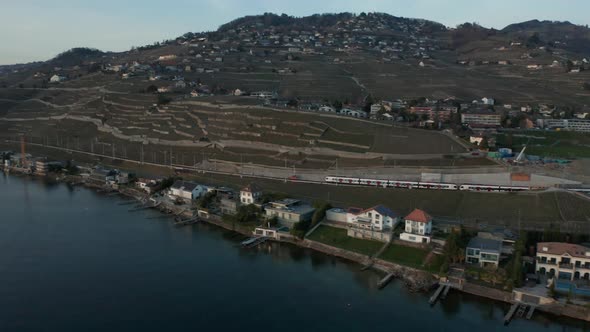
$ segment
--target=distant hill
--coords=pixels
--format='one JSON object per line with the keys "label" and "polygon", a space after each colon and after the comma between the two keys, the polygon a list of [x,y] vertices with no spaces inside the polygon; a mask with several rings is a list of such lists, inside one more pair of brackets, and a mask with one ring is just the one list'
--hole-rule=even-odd
{"label": "distant hill", "polygon": [[[345,12],[320,14],[301,17],[270,13],[241,17],[220,26],[216,31],[188,32],[173,39],[134,48],[125,52],[105,52],[96,49],[81,47],[70,49],[45,62],[0,67],[0,87],[54,87],[47,82],[55,73],[68,78],[62,85],[92,87],[100,81],[101,86],[112,86],[123,91],[169,90],[176,94],[185,94],[192,89],[201,89],[204,94],[226,92],[237,89],[248,92],[273,91],[282,97],[316,101],[326,100],[358,103],[369,95],[379,98],[402,98],[413,99],[430,96],[471,99],[492,96],[507,103],[554,103],[588,105],[588,95],[585,88],[590,80],[590,28],[566,22],[532,20],[509,25],[501,30],[487,28],[474,23],[465,23],[453,28],[425,19],[407,18],[376,12],[358,14]],[[178,80],[185,81],[186,87],[171,85]]]}
{"label": "distant hill", "polygon": [[517,23],[509,25],[500,31],[502,33],[515,38],[519,38],[524,41],[533,36],[538,36],[539,40],[551,47],[562,47],[572,52],[586,53],[590,52],[590,29],[586,26],[576,25],[568,21],[547,21],[531,20],[525,22]]}
{"label": "distant hill", "polygon": [[96,60],[103,56],[105,53],[97,49],[91,48],[81,47],[77,47],[61,53],[49,61],[52,65],[59,66],[71,66],[80,65],[88,61]]}

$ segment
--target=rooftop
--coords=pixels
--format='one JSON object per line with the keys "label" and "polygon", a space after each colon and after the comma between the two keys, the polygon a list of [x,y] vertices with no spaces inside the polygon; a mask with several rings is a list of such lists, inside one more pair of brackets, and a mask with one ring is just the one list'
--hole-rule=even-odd
{"label": "rooftop", "polygon": [[537,254],[541,253],[557,255],[562,255],[567,254],[573,257],[590,258],[590,248],[581,245],[559,242],[539,242],[537,245]]}
{"label": "rooftop", "polygon": [[188,191],[193,191],[198,185],[197,183],[179,180],[178,180],[174,182],[174,183],[171,187],[171,188],[183,190]]}
{"label": "rooftop", "polygon": [[282,199],[277,201],[271,202],[272,205],[281,205],[286,207],[289,206],[297,204],[301,201],[297,199],[287,198],[286,199]]}
{"label": "rooftop", "polygon": [[258,185],[254,184],[248,184],[248,185],[242,188],[241,191],[248,192],[258,192],[262,191],[260,187]]}
{"label": "rooftop", "polygon": [[396,218],[397,216],[397,214],[387,207],[383,205],[380,204],[362,211],[363,213],[366,212],[373,210],[379,213],[379,214],[388,216],[392,218]]}
{"label": "rooftop", "polygon": [[432,218],[429,214],[424,211],[420,209],[414,209],[411,213],[406,216],[405,219],[408,220],[417,222],[426,223],[431,222]]}
{"label": "rooftop", "polygon": [[467,246],[469,248],[474,248],[482,250],[488,252],[493,252],[500,253],[502,248],[502,242],[497,240],[486,238],[478,237],[475,237],[471,238]]}

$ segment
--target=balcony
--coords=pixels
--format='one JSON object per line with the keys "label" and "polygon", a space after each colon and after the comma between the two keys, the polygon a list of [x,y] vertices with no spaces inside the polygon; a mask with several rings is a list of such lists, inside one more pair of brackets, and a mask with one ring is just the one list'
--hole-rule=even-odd
{"label": "balcony", "polygon": [[559,266],[560,268],[565,269],[572,269],[574,268],[574,264],[572,263],[561,263],[560,261]]}

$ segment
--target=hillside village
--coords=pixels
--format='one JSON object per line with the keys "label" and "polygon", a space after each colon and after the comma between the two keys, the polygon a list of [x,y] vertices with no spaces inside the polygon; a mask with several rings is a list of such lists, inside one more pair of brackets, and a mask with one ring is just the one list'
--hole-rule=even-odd
{"label": "hillside village", "polygon": [[[380,66],[411,66],[417,73],[421,68],[453,66],[458,70],[469,70],[485,66],[497,66],[487,74],[503,72],[503,67],[535,77],[541,72],[568,80],[573,85],[575,76],[582,79],[577,88],[580,92],[590,87],[590,83],[584,81],[584,70],[589,69],[588,56],[569,44],[579,40],[585,28],[562,24],[567,28],[574,27],[572,35],[559,40],[548,40],[533,29],[524,31],[518,25],[507,27],[505,32],[486,29],[467,23],[452,30],[432,21],[401,18],[379,13],[372,13],[356,15],[344,13],[295,18],[270,14],[241,18],[220,27],[216,32],[188,33],[176,39],[141,47],[122,53],[108,53],[87,49],[74,49],[45,64],[33,64],[27,69],[20,67],[2,67],[2,88],[58,89],[77,85],[76,81],[101,73],[101,79],[144,92],[149,100],[155,94],[158,106],[181,100],[231,96],[245,97],[244,104],[251,104],[247,97],[259,97],[258,104],[272,107],[338,114],[351,117],[372,119],[431,129],[453,129],[456,134],[470,141],[493,147],[498,129],[543,129],[588,132],[590,113],[587,103],[572,96],[569,101],[538,102],[543,98],[527,100],[496,94],[474,94],[448,95],[443,98],[427,94],[408,97],[392,90],[384,94],[380,86],[374,91],[356,79],[361,91],[346,96],[346,92],[311,96],[309,92],[297,93],[301,88],[280,81],[297,82],[317,61],[348,71],[354,70],[357,62],[369,59]],[[471,35],[479,36],[478,32],[486,34],[485,45],[474,48],[469,52],[464,51]],[[260,86],[251,79],[243,84],[231,78],[241,74],[259,75],[265,83]],[[558,24],[550,22],[531,22],[530,26]],[[479,51],[495,44],[487,53]],[[317,81],[318,91],[326,89]],[[400,75],[393,71],[390,80]],[[485,53],[489,58],[478,58]]]}

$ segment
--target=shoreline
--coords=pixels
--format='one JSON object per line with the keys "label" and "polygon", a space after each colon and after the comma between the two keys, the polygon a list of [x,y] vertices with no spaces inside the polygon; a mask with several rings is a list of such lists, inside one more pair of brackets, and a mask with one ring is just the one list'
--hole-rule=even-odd
{"label": "shoreline", "polygon": [[[290,244],[358,264],[363,268],[369,261],[373,261],[369,268],[383,274],[393,274],[394,278],[404,282],[405,286],[413,292],[426,292],[431,290],[439,283],[437,275],[425,271],[412,268],[347,250],[335,247],[315,241],[306,239],[300,240],[286,240],[268,239],[272,242]],[[78,181],[73,176],[65,176],[52,178],[31,174],[11,173],[25,178],[28,174],[31,178],[46,179],[74,186],[82,186],[89,189],[104,190],[104,193],[115,193],[122,196],[135,199],[140,202],[150,196],[133,188],[124,188],[114,189],[90,182]],[[590,322],[590,315],[584,307],[567,304],[554,303],[556,304],[537,306],[536,310],[551,316],[575,319]],[[512,292],[505,291],[467,282],[462,289],[455,290],[468,294],[494,301],[513,305]],[[238,224],[230,224],[221,220],[216,214],[213,219],[200,219],[208,224],[247,236],[253,236],[252,232]],[[174,215],[193,216],[192,210],[182,210],[177,214],[173,207],[160,205],[153,208],[164,214]]]}

